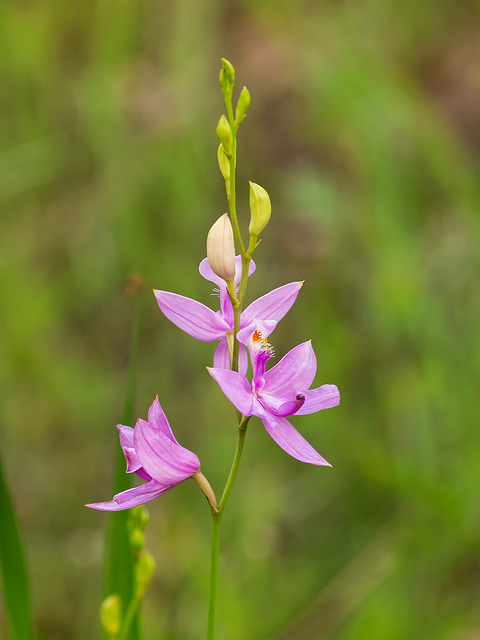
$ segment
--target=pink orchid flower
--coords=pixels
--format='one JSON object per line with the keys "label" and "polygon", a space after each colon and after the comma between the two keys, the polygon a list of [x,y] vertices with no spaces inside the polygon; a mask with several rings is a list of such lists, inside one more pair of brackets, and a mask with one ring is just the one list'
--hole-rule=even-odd
{"label": "pink orchid flower", "polygon": [[[154,290],[159,307],[166,317],[188,334],[202,341],[220,341],[214,355],[214,368],[230,369],[231,353],[233,346],[234,317],[232,304],[228,294],[226,282],[215,274],[210,267],[206,258],[200,263],[199,271],[202,276],[218,286],[220,297],[220,310],[216,312],[196,300],[170,292]],[[271,291],[250,304],[241,314],[240,328],[246,328],[255,317],[260,321],[272,320],[278,322],[288,311],[295,301],[303,282],[292,282]],[[246,349],[241,345],[239,356],[239,370],[242,374],[247,372],[248,360]],[[235,256],[235,276],[234,280],[236,287],[240,283],[242,266],[241,256]],[[255,263],[251,260],[249,270],[249,276],[255,271]]]}
{"label": "pink orchid flower", "polygon": [[243,416],[256,416],[261,418],[266,429],[275,442],[291,456],[303,462],[318,465],[330,465],[297,431],[286,418],[292,415],[305,415],[338,405],[340,401],[339,391],[335,385],[326,384],[314,389],[310,389],[317,370],[316,358],[310,341],[301,344],[291,350],[270,370],[265,371],[266,362],[273,356],[273,347],[267,342],[267,338],[276,326],[276,322],[254,320],[250,325],[239,332],[237,338],[249,349],[253,372],[253,378],[251,384],[242,373],[218,368],[208,368],[209,372],[219,385],[223,392]]}
{"label": "pink orchid flower", "polygon": [[200,468],[200,461],[194,453],[182,447],[175,438],[157,397],[149,409],[147,422],[139,418],[134,429],[127,426],[118,425],[120,440],[127,463],[127,473],[134,472],[147,483],[124,491],[114,496],[111,501],[88,504],[86,506],[99,510],[108,511],[117,511],[131,508],[146,503],[163,494],[198,472]]}

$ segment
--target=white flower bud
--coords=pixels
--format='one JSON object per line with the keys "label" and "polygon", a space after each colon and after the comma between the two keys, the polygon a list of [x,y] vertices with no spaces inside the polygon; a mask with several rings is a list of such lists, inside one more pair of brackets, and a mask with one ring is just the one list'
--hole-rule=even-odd
{"label": "white flower bud", "polygon": [[255,183],[249,182],[250,188],[249,205],[250,203],[251,218],[249,228],[250,235],[254,236],[258,236],[268,223],[271,213],[271,204],[269,196],[265,189]]}
{"label": "white flower bud", "polygon": [[209,231],[207,238],[207,256],[209,264],[214,273],[224,280],[227,281],[234,279],[235,269],[235,250],[233,230],[228,213],[224,213],[214,224]]}

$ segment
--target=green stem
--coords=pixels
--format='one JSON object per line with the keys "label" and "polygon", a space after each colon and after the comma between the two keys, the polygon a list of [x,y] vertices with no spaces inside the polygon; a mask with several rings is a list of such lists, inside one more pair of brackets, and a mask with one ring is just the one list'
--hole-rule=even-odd
{"label": "green stem", "polygon": [[218,569],[220,530],[221,519],[227,503],[239,466],[243,449],[247,425],[250,417],[243,417],[238,428],[238,436],[236,448],[232,464],[222,497],[219,504],[218,511],[212,509],[211,552],[210,588],[207,629],[207,640],[214,640],[217,590],[218,578]]}
{"label": "green stem", "polygon": [[[236,210],[236,185],[235,181],[236,159],[236,136],[238,128],[235,124],[232,103],[232,96],[231,91],[225,97],[225,101],[232,134],[232,147],[229,159],[230,165],[230,175],[227,187],[227,196],[232,224],[242,259],[242,272],[238,295],[229,285],[229,293],[232,304],[234,317],[234,338],[231,369],[238,372],[239,344],[236,336],[240,328],[240,318],[247,285],[249,265],[254,247],[251,238],[247,253],[243,242],[238,222]],[[218,573],[218,568],[221,520],[237,474],[242,454],[249,417],[245,417],[238,413],[239,420],[237,444],[232,464],[222,497],[218,505],[218,510],[211,509],[212,518],[211,545],[210,588],[207,629],[207,640],[214,640]]]}
{"label": "green stem", "polygon": [[219,544],[221,517],[221,513],[219,512],[215,513],[212,509],[211,551],[210,580],[210,588],[208,614],[207,629],[207,640],[214,640],[215,628],[216,600],[217,596],[218,572]]}
{"label": "green stem", "polygon": [[234,119],[231,93],[225,100],[230,125],[232,133],[232,146],[229,160],[230,166],[229,191],[227,189],[227,196],[232,224],[239,249],[242,255],[245,253],[245,249],[240,230],[236,210],[236,181],[235,177],[236,165],[236,148],[237,144],[236,135],[238,129],[235,124]]}

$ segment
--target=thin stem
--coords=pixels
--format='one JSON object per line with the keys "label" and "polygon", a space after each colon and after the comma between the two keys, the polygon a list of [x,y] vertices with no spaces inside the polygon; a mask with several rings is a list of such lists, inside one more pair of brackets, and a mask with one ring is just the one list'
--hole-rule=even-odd
{"label": "thin stem", "polygon": [[211,508],[212,518],[211,543],[210,589],[207,628],[207,640],[214,640],[217,591],[218,577],[218,568],[220,533],[220,529],[221,519],[233,485],[238,470],[243,449],[247,425],[250,417],[243,417],[238,428],[238,436],[236,448],[232,465],[221,500],[217,511]]}
{"label": "thin stem", "polygon": [[208,614],[207,629],[207,640],[214,640],[215,628],[216,602],[217,597],[219,546],[220,533],[221,513],[212,511],[211,547],[210,583],[210,588]]}
{"label": "thin stem", "polygon": [[246,430],[250,417],[243,417],[243,418],[238,427],[238,435],[236,448],[232,465],[224,490],[223,494],[220,500],[218,509],[220,514],[223,514],[229,496],[237,473],[240,462],[243,449],[246,432]]}
{"label": "thin stem", "polygon": [[227,190],[227,196],[232,224],[239,249],[242,255],[245,253],[245,249],[240,230],[236,210],[236,182],[235,178],[236,164],[236,149],[237,143],[236,136],[238,128],[235,124],[234,119],[232,103],[232,97],[230,92],[229,97],[225,97],[227,112],[232,134],[232,146],[229,160],[230,166],[229,190]]}

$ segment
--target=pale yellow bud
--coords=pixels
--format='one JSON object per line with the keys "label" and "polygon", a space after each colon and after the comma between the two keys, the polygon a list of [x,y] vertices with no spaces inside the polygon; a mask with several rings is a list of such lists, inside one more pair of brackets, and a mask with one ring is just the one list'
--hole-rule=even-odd
{"label": "pale yellow bud", "polygon": [[209,232],[207,238],[207,256],[209,264],[214,273],[226,281],[233,280],[235,272],[235,251],[233,229],[227,212],[214,223]]}
{"label": "pale yellow bud", "polygon": [[249,228],[250,235],[257,236],[260,234],[267,224],[270,218],[271,212],[271,203],[267,191],[255,183],[249,182],[250,188],[249,205],[250,203],[251,218]]}
{"label": "pale yellow bud", "polygon": [[236,108],[235,119],[235,123],[238,127],[243,120],[247,112],[250,105],[251,99],[250,94],[247,88],[243,87],[238,100]]}
{"label": "pale yellow bud", "polygon": [[152,577],[155,570],[155,561],[150,551],[144,550],[141,555],[136,566],[136,579],[137,597],[142,598]]}
{"label": "pale yellow bud", "polygon": [[102,626],[104,630],[109,637],[117,637],[121,628],[121,601],[118,594],[112,594],[103,601],[100,607],[100,617]]}
{"label": "pale yellow bud", "polygon": [[229,123],[225,115],[222,115],[219,120],[216,131],[218,137],[224,148],[227,155],[230,155],[231,153],[233,138],[231,128]]}
{"label": "pale yellow bud", "polygon": [[230,163],[225,153],[224,148],[222,143],[220,143],[217,154],[219,167],[223,177],[226,182],[228,182],[230,178]]}

